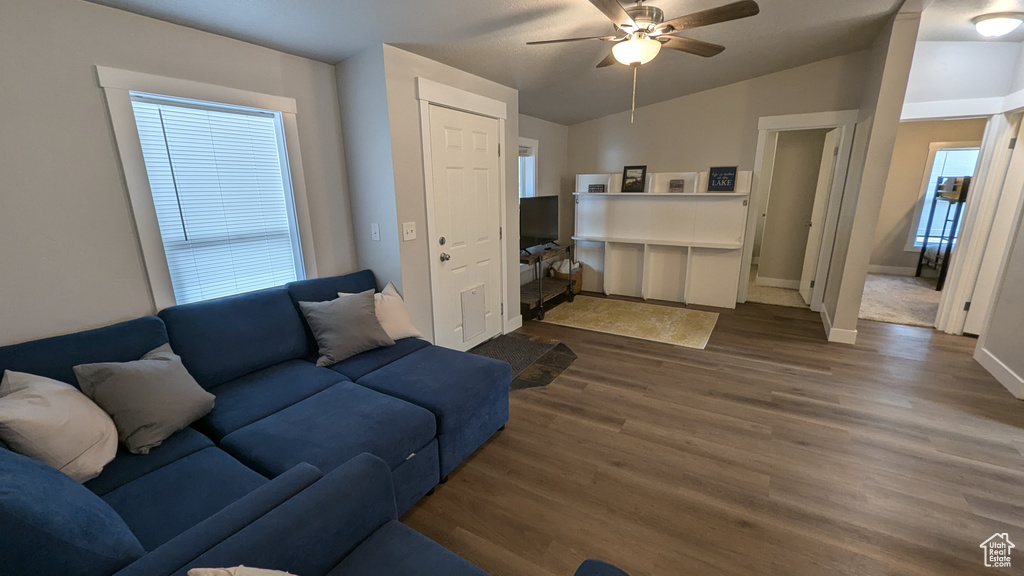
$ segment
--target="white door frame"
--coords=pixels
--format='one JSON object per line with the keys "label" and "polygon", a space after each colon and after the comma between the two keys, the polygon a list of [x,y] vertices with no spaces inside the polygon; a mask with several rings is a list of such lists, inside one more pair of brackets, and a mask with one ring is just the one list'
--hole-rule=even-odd
{"label": "white door frame", "polygon": [[939,330],[952,334],[963,334],[968,315],[965,307],[967,302],[974,301],[983,306],[989,305],[994,287],[979,286],[984,257],[988,249],[998,250],[1002,247],[988,245],[1001,195],[1008,175],[1013,149],[1009,148],[1011,140],[1018,135],[1020,115],[996,114],[990,118],[983,135],[978,163],[964,210],[963,222],[958,236],[957,245],[951,257],[946,284],[941,296],[935,326]]}
{"label": "white door frame", "polygon": [[[434,229],[434,200],[429,106],[434,105],[496,119],[499,125],[499,145],[505,142],[505,125],[507,118],[507,103],[416,76],[416,93],[420,104],[421,144],[423,156],[426,210],[426,231],[430,269],[433,336],[433,342],[438,342],[438,324],[441,296],[436,289],[440,275],[440,249],[432,237]],[[507,238],[503,231],[506,227],[506,181],[505,157],[502,153],[499,165],[499,224],[502,230],[500,243],[501,293],[502,310],[501,319],[502,333],[507,333],[512,306],[507,302],[508,273],[506,264]]]}
{"label": "white door frame", "polygon": [[[804,114],[760,117],[758,125],[758,137],[751,190],[751,204],[748,213],[741,266],[737,302],[744,303],[746,299],[758,216],[765,211],[771,179],[762,177],[773,167],[775,157],[767,158],[766,149],[770,134],[786,131],[840,128],[839,152],[829,196],[822,236],[821,246],[831,246],[834,241],[840,206],[851,155],[854,132],[859,114],[859,110],[846,110]],[[812,292],[811,309],[818,312],[821,308],[826,278],[831,255],[831,249],[820,249],[814,288]],[[766,169],[766,160],[770,161]]]}

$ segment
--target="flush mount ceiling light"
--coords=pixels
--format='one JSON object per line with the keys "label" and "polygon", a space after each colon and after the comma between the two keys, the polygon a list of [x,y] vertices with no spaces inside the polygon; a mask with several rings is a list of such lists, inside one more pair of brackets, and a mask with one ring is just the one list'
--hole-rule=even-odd
{"label": "flush mount ceiling light", "polygon": [[1002,13],[995,13],[978,16],[972,20],[979,34],[983,36],[992,38],[1006,35],[1018,28],[1024,20],[1024,14],[1013,12],[1006,12]]}

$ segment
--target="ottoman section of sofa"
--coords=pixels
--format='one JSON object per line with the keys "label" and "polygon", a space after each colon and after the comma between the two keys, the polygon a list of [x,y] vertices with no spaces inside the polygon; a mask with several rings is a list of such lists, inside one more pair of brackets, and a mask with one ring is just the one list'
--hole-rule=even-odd
{"label": "ottoman section of sofa", "polygon": [[357,384],[423,407],[433,413],[437,422],[440,462],[440,477],[445,477],[507,422],[511,368],[507,363],[480,356],[431,345],[358,379]]}
{"label": "ottoman section of sofa", "polygon": [[394,519],[378,529],[341,561],[327,576],[359,576],[373,574],[386,574],[390,576],[489,576],[485,572],[434,541]]}
{"label": "ottoman section of sofa", "polygon": [[[255,470],[269,477],[274,477],[301,462],[307,462],[327,473],[364,451],[384,459],[392,470],[414,458],[420,457],[419,452],[433,441],[436,433],[435,419],[429,410],[349,382],[342,382],[287,408],[225,436],[220,443],[221,447]],[[427,492],[438,479],[416,478],[417,483],[430,484],[422,491]]]}
{"label": "ottoman section of sofa", "polygon": [[114,509],[126,523],[147,551],[152,550],[214,514],[267,482],[267,480],[218,448],[209,447],[184,457],[106,493],[101,498]]}
{"label": "ottoman section of sofa", "polygon": [[290,360],[243,376],[209,389],[216,397],[214,408],[208,415],[193,424],[195,428],[217,441],[231,433],[314,395],[346,379],[342,375],[302,360]]}

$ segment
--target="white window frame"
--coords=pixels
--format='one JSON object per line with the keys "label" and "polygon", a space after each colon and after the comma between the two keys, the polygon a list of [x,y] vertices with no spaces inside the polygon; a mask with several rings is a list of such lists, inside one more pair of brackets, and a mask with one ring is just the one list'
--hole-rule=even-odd
{"label": "white window frame", "polygon": [[154,311],[175,305],[175,298],[158,223],[129,91],[162,95],[280,112],[288,158],[288,169],[291,174],[293,198],[303,265],[306,277],[315,278],[317,274],[308,202],[299,146],[295,99],[106,67],[96,66],[100,87],[104,90],[127,188]]}
{"label": "white window frame", "polygon": [[981,141],[961,141],[959,142],[933,142],[929,144],[929,151],[926,161],[918,198],[914,210],[914,216],[905,247],[905,251],[918,253],[922,250],[920,245],[915,245],[918,232],[926,203],[930,197],[929,182],[937,152],[941,149],[964,149],[981,147]]}
{"label": "white window frame", "polygon": [[516,163],[520,166],[519,172],[520,182],[520,198],[529,197],[534,197],[539,196],[538,190],[539,154],[539,140],[523,137],[519,137],[518,147],[531,148],[533,161],[532,166],[533,170],[530,190],[532,194],[522,194],[523,186],[522,181],[524,177],[521,160]]}

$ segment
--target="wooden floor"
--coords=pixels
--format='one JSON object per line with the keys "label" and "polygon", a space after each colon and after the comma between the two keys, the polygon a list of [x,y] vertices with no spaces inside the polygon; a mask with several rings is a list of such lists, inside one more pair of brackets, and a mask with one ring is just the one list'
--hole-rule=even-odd
{"label": "wooden floor", "polygon": [[[402,520],[494,575],[569,576],[581,560],[594,556],[618,564],[632,575],[692,575],[961,574],[1024,573],[1024,407],[970,358],[976,341],[924,329],[861,321],[857,346],[826,344],[818,315],[805,310],[750,304],[722,313],[706,350],[695,350],[528,321],[522,331],[566,343],[580,358],[548,387],[512,392],[510,423]],[[996,532],[1008,532],[1017,545],[1012,569],[983,568],[981,543]]]}

